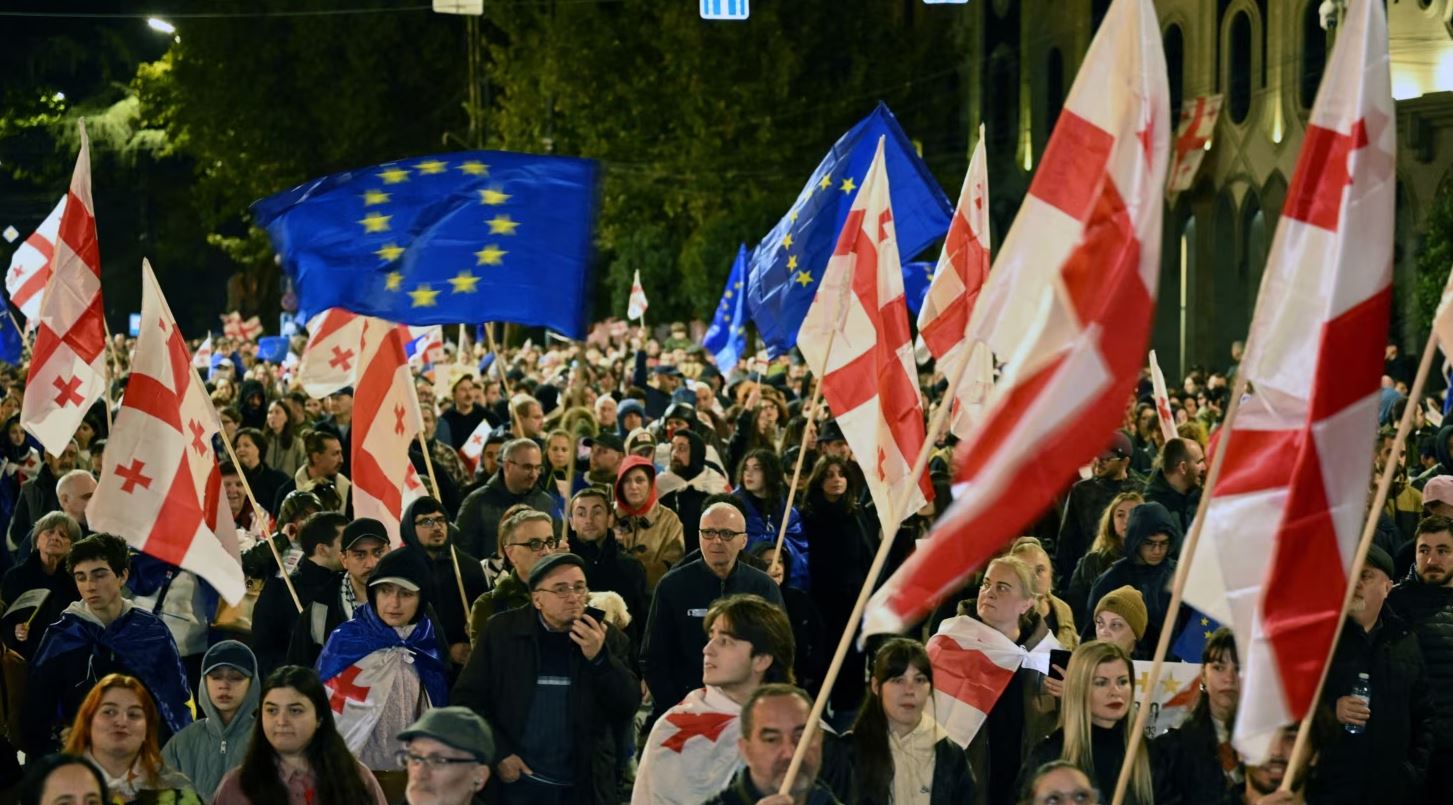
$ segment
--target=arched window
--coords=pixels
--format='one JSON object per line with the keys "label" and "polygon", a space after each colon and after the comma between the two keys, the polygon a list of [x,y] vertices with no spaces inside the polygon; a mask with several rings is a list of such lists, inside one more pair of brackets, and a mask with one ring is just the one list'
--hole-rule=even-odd
{"label": "arched window", "polygon": [[1314,102],[1327,59],[1327,32],[1322,29],[1319,10],[1320,0],[1307,0],[1302,21],[1302,54],[1300,76],[1300,91],[1298,100],[1302,108],[1310,109]]}
{"label": "arched window", "polygon": [[1229,55],[1227,97],[1227,110],[1233,122],[1239,124],[1245,121],[1251,108],[1252,88],[1252,34],[1250,16],[1244,10],[1233,14],[1229,30]]}
{"label": "arched window", "polygon": [[1063,57],[1059,48],[1051,47],[1047,55],[1046,64],[1046,122],[1045,131],[1052,131],[1065,100],[1065,71]]}
{"label": "arched window", "polygon": [[1181,109],[1184,78],[1184,38],[1180,26],[1173,24],[1167,27],[1164,37],[1164,50],[1167,64],[1171,113],[1174,118],[1178,118]]}

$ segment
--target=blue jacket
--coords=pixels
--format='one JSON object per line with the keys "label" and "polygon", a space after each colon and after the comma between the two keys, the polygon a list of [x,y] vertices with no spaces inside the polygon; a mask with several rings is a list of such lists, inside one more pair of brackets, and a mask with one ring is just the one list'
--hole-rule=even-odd
{"label": "blue jacket", "polygon": [[[806,591],[810,591],[809,558],[808,542],[802,532],[799,512],[795,506],[787,511],[787,526],[784,542],[787,551],[792,555],[791,572],[785,584]],[[738,488],[732,493],[743,502],[747,511],[746,526],[748,540],[745,550],[749,553],[756,547],[764,543],[776,543],[781,522],[780,515],[762,511],[759,500],[742,488]]]}

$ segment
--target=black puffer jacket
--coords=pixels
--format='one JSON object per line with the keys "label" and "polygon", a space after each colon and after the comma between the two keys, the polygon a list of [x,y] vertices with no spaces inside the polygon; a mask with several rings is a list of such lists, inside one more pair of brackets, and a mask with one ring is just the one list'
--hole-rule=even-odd
{"label": "black puffer jacket", "polygon": [[[1149,618],[1146,630],[1138,642],[1143,646],[1155,646],[1169,608],[1171,582],[1175,573],[1176,561],[1169,557],[1178,554],[1182,533],[1171,512],[1159,503],[1150,502],[1134,507],[1127,524],[1124,556],[1109,567],[1092,586],[1085,610],[1092,615],[1100,599],[1106,594],[1124,585],[1130,585],[1142,593]],[[1169,556],[1158,565],[1150,566],[1143,563],[1139,555],[1139,548],[1151,535],[1167,534],[1171,541]],[[1087,621],[1082,636],[1085,641],[1095,639],[1093,621]]]}
{"label": "black puffer jacket", "polygon": [[1434,715],[1430,702],[1423,657],[1416,636],[1402,619],[1385,608],[1377,627],[1370,634],[1348,618],[1327,676],[1322,703],[1335,712],[1337,699],[1350,693],[1360,673],[1369,673],[1372,715],[1363,734],[1355,735],[1337,729],[1328,744],[1319,750],[1318,774],[1314,778],[1308,797],[1319,805],[1337,805],[1376,801],[1409,802],[1421,793],[1433,745]]}
{"label": "black puffer jacket", "polygon": [[1453,751],[1453,588],[1425,584],[1414,577],[1397,585],[1389,595],[1387,606],[1410,627],[1417,637],[1423,657],[1435,720],[1436,749],[1440,754]]}

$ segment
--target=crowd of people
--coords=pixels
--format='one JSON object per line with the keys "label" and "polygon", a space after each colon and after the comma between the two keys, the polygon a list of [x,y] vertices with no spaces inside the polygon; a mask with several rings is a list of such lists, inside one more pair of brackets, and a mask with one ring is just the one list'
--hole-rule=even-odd
{"label": "crowd of people", "polygon": [[[1148,659],[1164,630],[1183,631],[1189,614],[1171,615],[1168,585],[1202,494],[1208,442],[1224,415],[1235,359],[1226,372],[1192,370],[1168,400],[1176,438],[1165,438],[1147,377],[1102,451],[1048,511],[920,626],[853,646],[831,685],[828,664],[863,585],[879,583],[911,554],[950,499],[954,437],[941,438],[930,463],[935,499],[884,535],[858,459],[826,406],[811,407],[813,379],[798,356],[756,360],[724,377],[678,323],[654,339],[611,334],[582,344],[466,350],[415,370],[425,429],[410,458],[434,488],[403,508],[396,546],[383,522],[350,514],[352,389],[310,399],[284,367],[259,361],[251,341],[219,339],[206,382],[238,461],[221,467],[225,498],[242,537],[248,599],[230,607],[202,580],[86,525],[111,419],[99,403],[61,456],[44,454],[18,423],[24,367],[3,372],[0,512],[9,518],[0,601],[4,729],[0,745],[0,784],[20,803],[423,804],[975,803],[993,805],[1109,802],[1119,780],[1136,711],[1136,660]],[[1453,802],[1453,489],[1453,424],[1407,394],[1410,363],[1389,349],[1376,468],[1388,464],[1400,415],[1414,405],[1414,426],[1311,725],[1312,760],[1282,792],[1296,724],[1253,764],[1231,747],[1241,684],[1236,640],[1222,627],[1203,641],[1198,701],[1181,726],[1151,739],[1129,767],[1126,802],[1203,805]],[[937,718],[928,636],[950,617],[968,616],[1027,650],[1050,638],[1070,653],[1046,672],[1019,667],[966,746],[954,741]],[[929,405],[942,402],[945,380],[929,368],[920,376]],[[805,732],[812,734],[788,795],[777,795]],[[881,577],[867,578],[883,539],[890,557]],[[825,698],[820,729],[805,729],[817,699]],[[118,366],[111,400],[125,393],[125,365]]]}

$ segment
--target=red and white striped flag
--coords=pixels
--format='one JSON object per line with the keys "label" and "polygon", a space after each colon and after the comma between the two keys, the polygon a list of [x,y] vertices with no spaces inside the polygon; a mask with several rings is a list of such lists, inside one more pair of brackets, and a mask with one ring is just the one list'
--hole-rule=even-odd
{"label": "red and white striped flag", "polygon": [[1149,354],[1149,365],[1158,420],[1164,439],[1168,441],[1178,438],[1178,433],[1174,419],[1174,415],[1170,407],[1167,387],[1163,373],[1159,366],[1155,350],[1151,350]]}
{"label": "red and white striped flag", "polygon": [[875,156],[853,202],[819,287],[803,321],[797,343],[811,370],[821,373],[822,393],[860,463],[884,533],[891,536],[905,517],[921,508],[933,493],[926,472],[916,484],[911,476],[912,465],[925,441],[925,426],[892,213],[883,141],[880,137]]}
{"label": "red and white striped flag", "polygon": [[67,202],[67,197],[62,197],[55,207],[39,226],[13,254],[11,266],[5,277],[5,286],[10,298],[27,320],[27,328],[34,326],[39,310],[45,286],[53,272],[53,257],[63,215]]}
{"label": "red and white striped flag", "polygon": [[1185,600],[1233,629],[1244,674],[1233,743],[1250,758],[1265,758],[1269,740],[1283,726],[1306,716],[1335,632],[1366,510],[1385,342],[1391,305],[1396,137],[1388,62],[1388,32],[1381,2],[1351,2],[1321,84],[1268,259],[1240,371],[1255,392],[1242,403],[1224,443],[1228,450],[1207,511],[1200,549],[1191,567]]}
{"label": "red and white striped flag", "polygon": [[237,311],[218,316],[223,323],[223,333],[225,337],[238,340],[254,340],[262,335],[264,328],[257,316],[253,316],[244,321]]}
{"label": "red and white striped flag", "polygon": [[356,385],[359,369],[359,355],[365,318],[342,308],[330,308],[314,316],[308,323],[309,339],[299,361],[297,377],[304,390],[311,398],[322,399],[345,387]]}
{"label": "red and white striped flag", "polygon": [[649,305],[639,275],[639,270],[635,270],[633,278],[633,282],[628,302],[627,319],[641,321]]}
{"label": "red and white striped flag", "polygon": [[973,310],[990,269],[989,197],[983,124],[972,155],[953,219],[918,319],[919,333],[926,347],[937,361],[937,368],[946,378],[952,378],[964,360],[971,361],[954,395],[951,430],[962,439],[966,437],[993,384],[993,358],[983,341],[972,337],[969,331]]}
{"label": "red and white striped flag", "polygon": [[111,433],[96,490],[86,510],[88,524],[94,530],[120,535],[135,549],[203,577],[232,605],[240,601],[246,592],[234,522],[222,492],[218,460],[212,445],[219,420],[204,386],[191,365],[190,354],[149,264],[144,261],[141,324],[128,384]]}
{"label": "red and white striped flag", "polygon": [[945,620],[926,646],[934,674],[934,716],[953,740],[967,747],[983,724],[994,705],[1023,663],[1028,653],[1000,632],[969,616],[957,616]]}
{"label": "red and white striped flag", "polygon": [[360,354],[361,373],[355,388],[355,402],[352,432],[352,501],[355,518],[372,517],[384,524],[395,547],[400,546],[399,525],[412,468],[408,454],[410,446],[422,429],[422,420],[413,379],[404,353],[403,336],[398,325],[379,319],[364,316]]}
{"label": "red and white striped flag", "polygon": [[1100,450],[1121,422],[1125,403],[1138,380],[1153,313],[1158,276],[1165,171],[1168,158],[1169,120],[1166,68],[1153,0],[1114,0],[1092,43],[1013,227],[1006,238],[974,315],[995,315],[998,324],[986,339],[995,354],[1009,357],[982,418],[960,449],[955,500],[930,536],[871,599],[864,633],[899,631],[918,621],[1042,512]]}
{"label": "red and white striped flag", "polygon": [[1168,194],[1173,198],[1179,192],[1190,189],[1206,152],[1206,148],[1211,139],[1222,104],[1222,94],[1187,99],[1183,104],[1168,181]]}
{"label": "red and white striped flag", "polygon": [[51,265],[54,271],[48,280],[38,312],[39,323],[23,397],[21,423],[53,455],[59,455],[72,438],[86,412],[103,393],[106,380],[104,360],[105,328],[102,300],[99,251],[92,203],[89,143],[84,124],[80,122],[80,149],[57,235]]}

